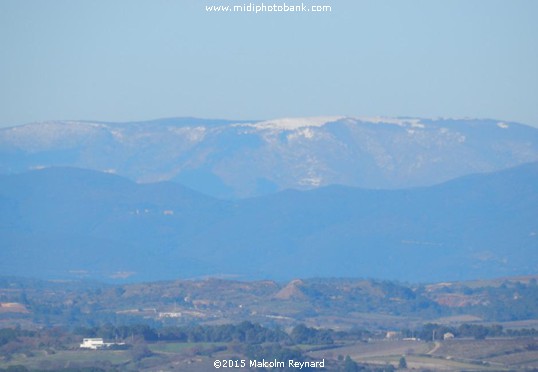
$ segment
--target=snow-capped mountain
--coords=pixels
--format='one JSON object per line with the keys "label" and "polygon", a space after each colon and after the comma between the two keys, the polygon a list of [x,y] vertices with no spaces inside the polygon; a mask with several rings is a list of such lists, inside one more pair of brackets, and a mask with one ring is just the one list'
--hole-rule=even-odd
{"label": "snow-capped mountain", "polygon": [[288,118],[264,121],[234,121],[185,118],[123,123],[76,121],[53,121],[0,129],[0,172],[6,174],[53,166],[70,166],[114,173],[139,182],[177,181],[199,191],[218,197],[230,198],[257,196],[289,188],[310,189],[333,184],[370,188],[397,188],[432,185],[467,174],[494,171],[538,160],[538,129],[520,124],[495,120],[455,119],[315,117],[311,118]]}

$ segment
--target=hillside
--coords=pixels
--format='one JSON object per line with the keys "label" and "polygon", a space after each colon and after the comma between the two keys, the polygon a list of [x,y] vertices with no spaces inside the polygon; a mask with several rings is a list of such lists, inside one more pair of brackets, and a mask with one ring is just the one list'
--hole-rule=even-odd
{"label": "hillside", "polygon": [[262,281],[242,281],[215,279],[163,281],[113,285],[89,281],[46,281],[0,276],[0,321],[7,325],[21,323],[27,328],[39,327],[45,323],[61,326],[80,326],[106,324],[112,319],[119,324],[182,325],[201,324],[223,324],[250,321],[266,325],[289,327],[303,323],[311,326],[341,330],[358,329],[377,330],[413,328],[432,322],[452,326],[463,324],[489,324],[496,322],[509,328],[534,327],[538,320],[536,276],[499,278],[477,282],[446,282],[424,285],[369,279],[341,278],[295,279],[288,282]]}
{"label": "hillside", "polygon": [[534,274],[538,267],[538,162],[499,172],[464,177],[437,186],[396,190],[372,190],[335,186],[308,191],[285,191],[263,197],[233,201],[213,199],[174,183],[138,184],[115,175],[68,168],[54,168],[0,177],[0,272],[7,275],[37,276],[43,278],[68,278],[84,276],[101,279],[127,278],[138,281],[220,275],[244,278],[289,280],[298,277],[367,277],[416,281],[458,280],[482,277]]}

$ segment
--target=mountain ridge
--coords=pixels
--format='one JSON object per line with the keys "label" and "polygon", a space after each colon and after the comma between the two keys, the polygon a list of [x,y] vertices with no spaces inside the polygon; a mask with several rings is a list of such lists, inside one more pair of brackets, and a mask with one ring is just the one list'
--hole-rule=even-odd
{"label": "mountain ridge", "polygon": [[70,166],[114,173],[139,182],[175,181],[212,196],[233,199],[264,195],[290,188],[305,190],[336,184],[358,187],[395,189],[418,186],[429,186],[471,173],[490,172],[538,160],[538,129],[520,124],[495,120],[461,119],[379,118],[336,117],[290,118],[261,121],[243,121],[185,118],[173,118],[124,123],[57,121],[0,129],[0,173],[8,174],[49,166]]}
{"label": "mountain ridge", "polygon": [[84,271],[89,277],[102,279],[122,273],[138,281],[220,275],[244,278],[288,280],[297,277],[322,277],[345,276],[421,281],[461,280],[479,276],[486,277],[534,274],[538,267],[538,162],[498,172],[465,177],[436,186],[397,190],[369,190],[336,186],[307,191],[290,190],[260,197],[232,201],[215,199],[172,183],[141,185],[111,174],[60,168],[29,172],[25,174],[0,176],[0,239],[4,248],[0,251],[0,273],[16,275],[34,274],[46,278],[67,278]]}

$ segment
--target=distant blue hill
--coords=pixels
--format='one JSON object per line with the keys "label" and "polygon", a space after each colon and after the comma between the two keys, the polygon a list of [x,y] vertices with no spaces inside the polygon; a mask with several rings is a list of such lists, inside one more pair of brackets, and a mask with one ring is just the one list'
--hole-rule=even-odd
{"label": "distant blue hill", "polygon": [[20,174],[0,176],[0,274],[47,278],[65,278],[83,276],[100,279],[127,277],[133,281],[223,275],[247,279],[254,278],[289,279],[297,277],[370,277],[414,281],[433,281],[534,274],[538,271],[538,163],[534,162],[494,173],[470,175],[434,186],[394,190],[376,190],[339,186],[324,187],[308,191],[287,190],[261,197],[231,201],[215,199],[175,183],[138,184],[116,175],[72,168],[49,168]]}

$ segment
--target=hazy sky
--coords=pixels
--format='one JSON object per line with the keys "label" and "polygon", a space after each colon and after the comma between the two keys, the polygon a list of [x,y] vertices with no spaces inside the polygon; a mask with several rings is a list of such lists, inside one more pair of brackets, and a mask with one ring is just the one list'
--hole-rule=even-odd
{"label": "hazy sky", "polygon": [[[305,4],[331,5],[331,13],[207,13],[204,6],[248,4],[248,0],[86,0],[0,0],[0,127],[53,119],[75,119],[125,121],[177,116],[237,119],[264,119],[292,116],[347,115],[486,117],[538,125],[538,0],[393,0],[303,0]],[[285,4],[296,5],[300,1],[288,0]]]}

